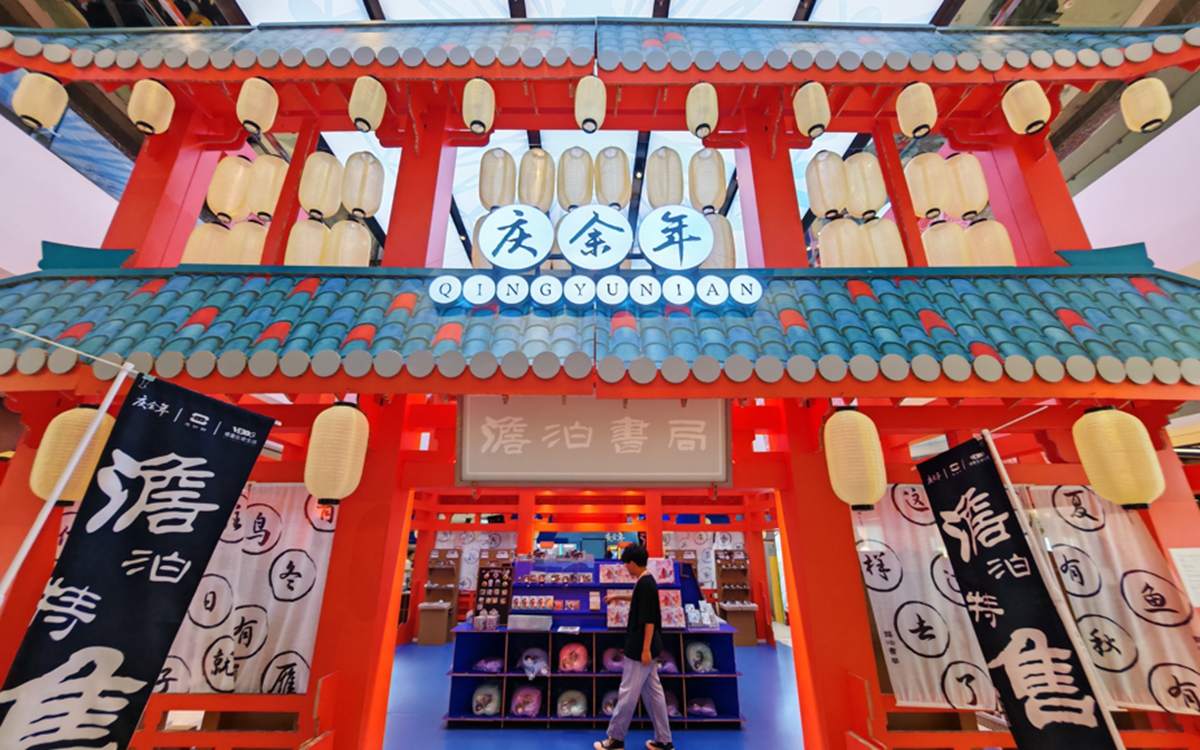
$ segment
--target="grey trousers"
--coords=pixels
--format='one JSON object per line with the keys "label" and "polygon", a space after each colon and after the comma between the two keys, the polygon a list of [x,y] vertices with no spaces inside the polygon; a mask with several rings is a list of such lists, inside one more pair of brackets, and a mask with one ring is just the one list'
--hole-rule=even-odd
{"label": "grey trousers", "polygon": [[622,678],[618,693],[618,702],[610,721],[607,733],[608,738],[624,742],[640,695],[653,723],[655,741],[665,744],[672,741],[665,697],[655,662],[645,667],[638,659],[626,658],[623,663]]}

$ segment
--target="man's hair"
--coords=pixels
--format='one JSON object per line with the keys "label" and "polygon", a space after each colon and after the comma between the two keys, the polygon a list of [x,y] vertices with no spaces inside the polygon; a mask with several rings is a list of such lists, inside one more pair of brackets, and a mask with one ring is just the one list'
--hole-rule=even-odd
{"label": "man's hair", "polygon": [[643,568],[647,566],[649,558],[646,548],[640,545],[633,544],[624,548],[620,558],[622,563],[633,563],[639,567]]}

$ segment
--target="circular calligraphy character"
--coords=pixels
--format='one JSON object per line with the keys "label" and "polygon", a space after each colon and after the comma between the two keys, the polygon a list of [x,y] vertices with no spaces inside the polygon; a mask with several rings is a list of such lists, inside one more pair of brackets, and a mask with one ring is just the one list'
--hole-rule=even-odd
{"label": "circular calligraphy character", "polygon": [[628,219],[620,211],[608,206],[592,204],[578,207],[565,214],[560,220],[557,231],[558,245],[566,261],[575,269],[595,271],[613,268],[623,263],[633,246],[633,231]]}
{"label": "circular calligraphy character", "polygon": [[248,503],[248,492],[243,492],[235,506],[220,537],[220,542],[228,544],[239,544],[243,541],[245,534],[245,510]]}
{"label": "circular calligraphy character", "polygon": [[655,209],[640,222],[637,232],[639,246],[645,259],[658,268],[675,271],[697,268],[708,258],[713,249],[714,237],[712,228],[708,221],[701,213],[690,208],[678,205],[669,205]]}
{"label": "circular calligraphy character", "polygon": [[930,575],[936,589],[946,600],[955,605],[965,607],[966,603],[955,574],[952,563],[946,555],[938,553],[934,556],[930,565]]}
{"label": "circular calligraphy character", "polygon": [[479,560],[480,552],[478,548],[474,548],[466,551],[464,558],[464,562],[469,565],[477,564]]}
{"label": "circular calligraphy character", "polygon": [[446,530],[440,530],[436,532],[436,541],[438,545],[449,544],[453,537],[453,532]]}
{"label": "circular calligraphy character", "polygon": [[707,532],[695,532],[692,536],[694,544],[698,547],[702,547],[708,544],[711,540],[711,535]]}
{"label": "circular calligraphy character", "polygon": [[476,581],[474,577],[467,575],[460,578],[459,587],[461,591],[470,591],[476,589]]}
{"label": "circular calligraphy character", "polygon": [[549,255],[554,244],[555,230],[549,218],[535,207],[516,204],[494,209],[484,220],[480,227],[478,235],[478,250],[496,268],[513,271],[524,271],[540,265]]}
{"label": "circular calligraphy character", "polygon": [[891,496],[892,502],[897,511],[908,521],[920,526],[931,526],[937,523],[923,488],[917,485],[898,485],[891,486]]}
{"label": "circular calligraphy character", "polygon": [[1122,626],[1110,618],[1095,614],[1089,614],[1078,618],[1077,623],[1084,645],[1093,663],[1101,670],[1113,673],[1122,673],[1132,668],[1138,660],[1139,655],[1136,643],[1132,635]]}
{"label": "circular calligraphy character", "polygon": [[1087,487],[1079,485],[1056,486],[1052,493],[1052,504],[1059,517],[1073,527],[1086,532],[1097,532],[1106,526],[1106,512],[1103,501],[1093,494]]}
{"label": "circular calligraphy character", "polygon": [[462,549],[475,542],[477,538],[477,532],[465,531],[459,533],[459,545]]}
{"label": "circular calligraphy character", "polygon": [[716,535],[715,547],[722,549],[732,549],[733,541],[733,536],[731,532],[718,532]]}
{"label": "circular calligraphy character", "polygon": [[260,692],[266,694],[297,694],[306,692],[309,675],[309,664],[297,651],[284,651],[274,656],[263,671],[260,681]]}
{"label": "circular calligraphy character", "polygon": [[1200,714],[1200,673],[1191,667],[1174,663],[1162,663],[1154,666],[1148,676],[1148,686],[1152,696],[1161,708],[1171,713]]}
{"label": "circular calligraphy character", "polygon": [[995,706],[995,691],[987,672],[975,664],[965,661],[955,661],[950,663],[942,673],[940,681],[943,698],[953,708],[960,710],[989,710]]}
{"label": "circular calligraphy character", "polygon": [[1142,570],[1130,570],[1123,575],[1121,581],[1121,593],[1126,603],[1136,616],[1147,622],[1164,627],[1179,627],[1189,622],[1192,617],[1192,606],[1185,594],[1172,582],[1157,574]]}
{"label": "circular calligraphy character", "polygon": [[190,669],[182,658],[170,654],[166,659],[153,688],[152,692],[157,694],[168,693],[188,693],[192,678]]}
{"label": "circular calligraphy character", "polygon": [[220,693],[233,693],[242,664],[234,658],[235,644],[234,639],[230,636],[222,636],[212,642],[205,651],[203,662],[204,678],[209,687],[214,691]]}
{"label": "circular calligraphy character", "polygon": [[1099,568],[1091,557],[1081,549],[1070,545],[1059,544],[1053,546],[1051,550],[1052,558],[1062,580],[1064,589],[1069,595],[1079,598],[1088,598],[1098,594],[1102,585],[1102,576]]}
{"label": "circular calligraphy character", "polygon": [[328,505],[319,505],[314,496],[309,495],[306,501],[305,508],[306,515],[311,525],[316,531],[326,533],[333,532],[336,528],[337,511],[340,506]]}
{"label": "circular calligraphy character", "polygon": [[880,541],[871,539],[863,539],[856,544],[863,580],[868,589],[879,592],[889,592],[898,588],[903,578],[903,568],[899,557],[892,548]]}
{"label": "circular calligraphy character", "polygon": [[247,505],[242,517],[244,536],[241,547],[244,553],[252,555],[259,555],[267,553],[273,550],[279,542],[283,525],[282,518],[277,510],[267,504],[258,503]]}
{"label": "circular calligraphy character", "polygon": [[487,548],[491,550],[500,549],[503,545],[503,535],[498,532],[493,532],[487,535]]}
{"label": "circular calligraphy character", "polygon": [[233,637],[235,641],[234,652],[234,658],[240,660],[255,656],[264,646],[268,636],[268,613],[264,607],[257,605],[243,605],[235,608],[231,622],[233,626]]}
{"label": "circular calligraphy character", "polygon": [[278,555],[272,563],[269,572],[269,581],[272,592],[276,600],[285,602],[296,601],[306,596],[315,584],[317,575],[316,565],[306,551],[298,549],[288,549]]}
{"label": "circular calligraphy character", "polygon": [[895,633],[908,650],[923,658],[939,658],[947,652],[951,641],[950,631],[943,617],[933,606],[921,601],[907,601],[896,610],[893,620]]}
{"label": "circular calligraphy character", "polygon": [[216,574],[206,574],[201,579],[187,612],[188,619],[200,628],[211,629],[223,624],[232,612],[234,599],[231,583],[225,578]]}

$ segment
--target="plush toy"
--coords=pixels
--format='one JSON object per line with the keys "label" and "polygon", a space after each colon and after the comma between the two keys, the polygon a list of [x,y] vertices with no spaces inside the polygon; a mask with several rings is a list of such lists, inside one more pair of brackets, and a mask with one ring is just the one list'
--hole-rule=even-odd
{"label": "plush toy", "polygon": [[577,690],[568,690],[561,694],[557,703],[557,716],[563,718],[574,718],[586,716],[588,701],[586,696],[581,692]]}
{"label": "plush toy", "polygon": [[539,648],[530,648],[523,653],[521,659],[521,666],[531,681],[535,676],[548,676],[550,673],[549,660],[548,654],[543,650]]}
{"label": "plush toy", "polygon": [[715,672],[713,653],[707,643],[700,642],[694,642],[687,645],[685,650],[686,662],[689,670],[696,673],[710,673]]}
{"label": "plush toy", "polygon": [[511,704],[511,715],[521,717],[537,717],[541,712],[542,693],[538,688],[526,685],[520,687],[514,692]]}
{"label": "plush toy", "polygon": [[681,717],[679,702],[677,697],[673,692],[669,691],[664,691],[667,710],[668,717]]}
{"label": "plush toy", "polygon": [[497,674],[503,671],[503,659],[499,658],[489,658],[480,659],[474,666],[474,671],[493,674]]}
{"label": "plush toy", "polygon": [[500,711],[502,701],[499,684],[490,682],[482,685],[475,690],[472,701],[473,714],[477,716],[496,716]]}
{"label": "plush toy", "polygon": [[613,690],[606,693],[603,698],[601,704],[602,710],[605,716],[612,716],[615,711],[619,698],[619,694],[617,690]]}
{"label": "plush toy", "polygon": [[656,661],[659,673],[675,674],[679,672],[677,664],[672,655],[665,651],[657,657]]}
{"label": "plush toy", "polygon": [[559,659],[559,672],[586,672],[589,662],[589,658],[587,649],[582,643],[568,643],[560,650]]}
{"label": "plush toy", "polygon": [[713,717],[717,716],[717,711],[714,702],[708,698],[693,698],[688,701],[688,714],[695,716]]}
{"label": "plush toy", "polygon": [[610,672],[619,673],[623,671],[624,654],[619,648],[609,648],[603,653],[602,660],[606,671]]}

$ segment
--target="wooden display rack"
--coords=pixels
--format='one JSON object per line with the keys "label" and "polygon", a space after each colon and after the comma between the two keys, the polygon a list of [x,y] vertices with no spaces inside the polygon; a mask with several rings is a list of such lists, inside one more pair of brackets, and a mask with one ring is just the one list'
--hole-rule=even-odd
{"label": "wooden display rack", "polygon": [[459,595],[459,583],[461,579],[461,561],[462,549],[436,549],[431,551],[428,576],[425,586],[425,602],[448,602],[451,607],[448,628],[447,638],[451,637],[450,632],[458,621]]}
{"label": "wooden display rack", "polygon": [[751,603],[751,582],[748,557],[743,550],[716,550],[715,555],[717,589],[720,603]]}

